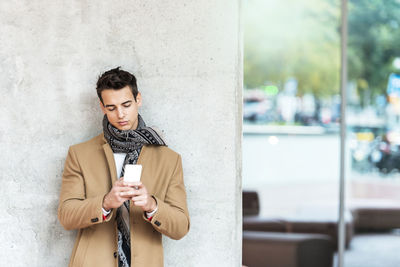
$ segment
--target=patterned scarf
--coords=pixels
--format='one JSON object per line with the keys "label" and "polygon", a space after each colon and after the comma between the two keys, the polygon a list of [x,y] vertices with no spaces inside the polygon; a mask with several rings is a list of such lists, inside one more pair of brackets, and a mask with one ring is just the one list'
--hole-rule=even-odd
{"label": "patterned scarf", "polygon": [[[154,129],[146,126],[140,114],[138,114],[138,125],[136,130],[120,130],[116,128],[110,123],[105,114],[103,120],[103,128],[104,136],[114,153],[127,153],[123,164],[122,171],[120,176],[123,177],[124,173],[125,164],[136,164],[143,145],[158,145],[162,146],[166,145],[164,141]],[[119,267],[129,267],[131,258],[130,251],[129,210],[129,201],[125,201],[121,207],[117,209],[117,214],[116,216],[118,228],[118,243]]]}

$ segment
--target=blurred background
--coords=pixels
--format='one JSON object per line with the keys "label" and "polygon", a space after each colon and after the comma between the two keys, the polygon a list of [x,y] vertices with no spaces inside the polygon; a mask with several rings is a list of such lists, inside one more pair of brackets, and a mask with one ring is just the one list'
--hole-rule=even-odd
{"label": "blurred background", "polygon": [[[288,226],[282,232],[296,232],[296,223],[302,222],[317,223],[329,222],[331,227],[335,228],[339,217],[340,123],[341,102],[340,97],[340,31],[341,19],[340,0],[243,0],[244,43],[243,142],[243,191],[257,192],[259,200],[259,217],[283,221]],[[346,119],[346,190],[345,213],[347,234],[346,239],[345,266],[400,266],[400,257],[397,251],[400,245],[400,177],[400,0],[349,0],[348,5],[348,30],[347,59],[348,69]],[[306,230],[299,231],[304,233],[311,232]]]}

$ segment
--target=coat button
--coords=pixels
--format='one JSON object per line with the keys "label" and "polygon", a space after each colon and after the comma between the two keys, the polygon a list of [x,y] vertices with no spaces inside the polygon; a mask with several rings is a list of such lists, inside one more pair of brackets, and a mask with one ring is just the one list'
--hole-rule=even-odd
{"label": "coat button", "polygon": [[98,222],[99,219],[97,218],[92,218],[91,221],[93,223]]}
{"label": "coat button", "polygon": [[162,225],[161,224],[159,221],[155,221],[154,224],[158,226]]}
{"label": "coat button", "polygon": [[114,254],[114,258],[117,258],[117,252],[114,252],[113,256]]}

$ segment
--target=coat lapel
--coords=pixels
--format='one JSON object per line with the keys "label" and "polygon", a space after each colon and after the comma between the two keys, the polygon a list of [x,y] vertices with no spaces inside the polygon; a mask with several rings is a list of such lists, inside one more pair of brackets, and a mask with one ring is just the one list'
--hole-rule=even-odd
{"label": "coat lapel", "polygon": [[[108,164],[111,176],[111,184],[113,184],[116,180],[117,182],[117,174],[114,157],[113,152],[110,146],[105,139],[103,135],[103,140],[105,143],[103,144],[103,148]],[[142,158],[143,150],[146,150],[146,146],[143,146],[138,158],[137,164],[142,164]]]}
{"label": "coat lapel", "polygon": [[103,149],[107,160],[111,176],[111,184],[113,184],[116,180],[117,182],[117,174],[114,157],[113,152],[110,146],[105,140],[104,138],[102,139],[106,142],[103,145]]}

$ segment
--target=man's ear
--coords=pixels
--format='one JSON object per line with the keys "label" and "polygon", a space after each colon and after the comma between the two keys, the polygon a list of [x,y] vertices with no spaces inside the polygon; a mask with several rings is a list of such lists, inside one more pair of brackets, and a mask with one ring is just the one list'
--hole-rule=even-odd
{"label": "man's ear", "polygon": [[101,101],[99,99],[99,103],[100,107],[104,114],[106,114],[106,109]]}
{"label": "man's ear", "polygon": [[136,97],[136,101],[139,108],[142,104],[142,99],[141,94],[139,91]]}

